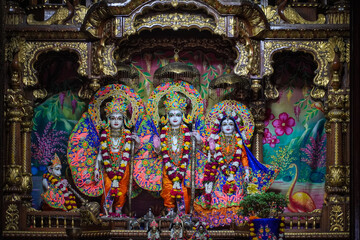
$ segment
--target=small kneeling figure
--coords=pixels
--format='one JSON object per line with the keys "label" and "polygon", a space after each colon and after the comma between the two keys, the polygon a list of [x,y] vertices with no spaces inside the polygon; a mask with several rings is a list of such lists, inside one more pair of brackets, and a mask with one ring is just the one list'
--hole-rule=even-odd
{"label": "small kneeling figure", "polygon": [[49,164],[47,168],[48,173],[44,174],[42,183],[44,192],[41,196],[44,202],[43,206],[43,210],[58,210],[69,211],[77,208],[74,194],[67,188],[70,186],[67,180],[61,178],[61,168],[62,170],[61,162],[56,153],[54,158]]}

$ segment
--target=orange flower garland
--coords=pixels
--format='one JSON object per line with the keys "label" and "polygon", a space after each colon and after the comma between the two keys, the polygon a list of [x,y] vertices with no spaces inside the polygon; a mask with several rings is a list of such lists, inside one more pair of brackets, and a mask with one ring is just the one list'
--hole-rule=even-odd
{"label": "orange flower garland", "polygon": [[173,188],[170,195],[174,198],[180,198],[184,195],[181,189],[181,184],[186,172],[187,165],[189,161],[189,156],[191,139],[189,129],[184,123],[181,128],[183,139],[183,145],[180,163],[180,166],[177,166],[169,153],[170,145],[169,147],[168,137],[167,139],[169,127],[165,125],[161,130],[160,136],[161,144],[161,152],[163,159],[166,171],[169,178],[173,183]]}
{"label": "orange flower garland", "polygon": [[[119,189],[119,183],[125,173],[126,167],[130,159],[131,138],[131,134],[129,130],[125,129],[123,134],[124,136],[121,143],[119,147],[120,151],[124,145],[124,149],[120,163],[120,167],[115,164],[120,152],[115,153],[111,151],[111,140],[110,131],[107,127],[106,129],[102,131],[100,139],[101,141],[101,152],[103,160],[104,168],[109,178],[111,179],[112,183],[110,191],[110,195],[113,197],[119,197],[123,194]],[[110,149],[110,154],[109,151],[109,147]]]}

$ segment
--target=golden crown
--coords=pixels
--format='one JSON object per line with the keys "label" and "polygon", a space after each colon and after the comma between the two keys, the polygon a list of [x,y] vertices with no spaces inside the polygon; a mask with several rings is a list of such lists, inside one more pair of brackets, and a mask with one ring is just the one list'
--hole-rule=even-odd
{"label": "golden crown", "polygon": [[176,92],[172,92],[166,95],[166,99],[164,102],[165,108],[168,113],[171,110],[179,110],[183,112],[185,112],[187,104],[186,101],[186,99],[182,97]]}
{"label": "golden crown", "polygon": [[126,100],[121,97],[116,97],[118,98],[113,98],[113,100],[112,101],[107,103],[105,108],[106,116],[108,116],[112,114],[113,113],[120,113],[124,115],[124,116],[126,115],[126,111],[128,107],[128,105],[126,102]]}
{"label": "golden crown", "polygon": [[61,163],[60,159],[56,153],[55,152],[54,157],[51,161],[52,165],[51,166],[53,167],[57,165],[61,165]]}

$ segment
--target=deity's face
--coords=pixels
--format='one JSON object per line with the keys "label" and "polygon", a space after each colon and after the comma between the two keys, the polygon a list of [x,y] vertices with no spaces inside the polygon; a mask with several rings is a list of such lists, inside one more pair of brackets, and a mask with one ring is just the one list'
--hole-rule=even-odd
{"label": "deity's face", "polygon": [[61,175],[61,171],[62,167],[59,163],[58,165],[52,166],[49,167],[48,170],[50,173],[57,177],[60,177]]}
{"label": "deity's face", "polygon": [[204,227],[202,226],[199,227],[199,232],[202,233],[204,232]]}
{"label": "deity's face", "polygon": [[225,119],[225,121],[224,119],[221,125],[221,131],[226,135],[232,135],[235,129],[235,122],[234,124],[233,120],[229,119]]}
{"label": "deity's face", "polygon": [[169,122],[172,128],[178,128],[182,123],[183,113],[179,110],[171,110],[168,112],[168,116]]}
{"label": "deity's face", "polygon": [[120,129],[123,125],[123,115],[120,113],[116,112],[111,114],[110,113],[110,117],[109,115],[108,118],[110,125],[111,129]]}

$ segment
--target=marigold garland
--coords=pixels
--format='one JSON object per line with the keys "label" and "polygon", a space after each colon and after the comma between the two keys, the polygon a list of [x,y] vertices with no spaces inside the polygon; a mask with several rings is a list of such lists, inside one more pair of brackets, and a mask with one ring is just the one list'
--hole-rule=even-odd
{"label": "marigold garland", "polygon": [[[108,127],[106,129],[102,131],[100,139],[101,143],[101,152],[105,171],[112,182],[110,193],[111,197],[120,197],[122,194],[119,187],[120,187],[119,182],[123,177],[128,163],[130,159],[131,139],[131,134],[129,130],[125,129],[121,143],[119,147],[119,152],[111,152],[111,140],[110,131]],[[118,158],[121,153],[122,152],[122,158],[121,156],[120,166],[116,164]],[[123,147],[123,151],[121,151]]]}
{"label": "marigold garland", "polygon": [[181,124],[181,128],[183,139],[183,147],[181,151],[181,159],[178,167],[169,153],[170,148],[168,138],[167,139],[169,127],[165,125],[161,130],[160,134],[161,148],[161,155],[163,156],[163,160],[165,167],[166,172],[169,178],[173,183],[173,188],[170,195],[174,198],[180,198],[183,196],[183,192],[181,188],[181,184],[186,172],[188,161],[189,163],[189,156],[191,139],[190,132],[188,128],[185,124]]}
{"label": "marigold garland", "polygon": [[69,211],[73,209],[76,209],[77,207],[75,199],[75,196],[70,192],[68,190],[59,180],[59,178],[55,177],[51,174],[49,173],[47,173],[43,175],[43,178],[47,179],[48,181],[49,182],[62,192],[65,200],[64,204],[66,209]]}

